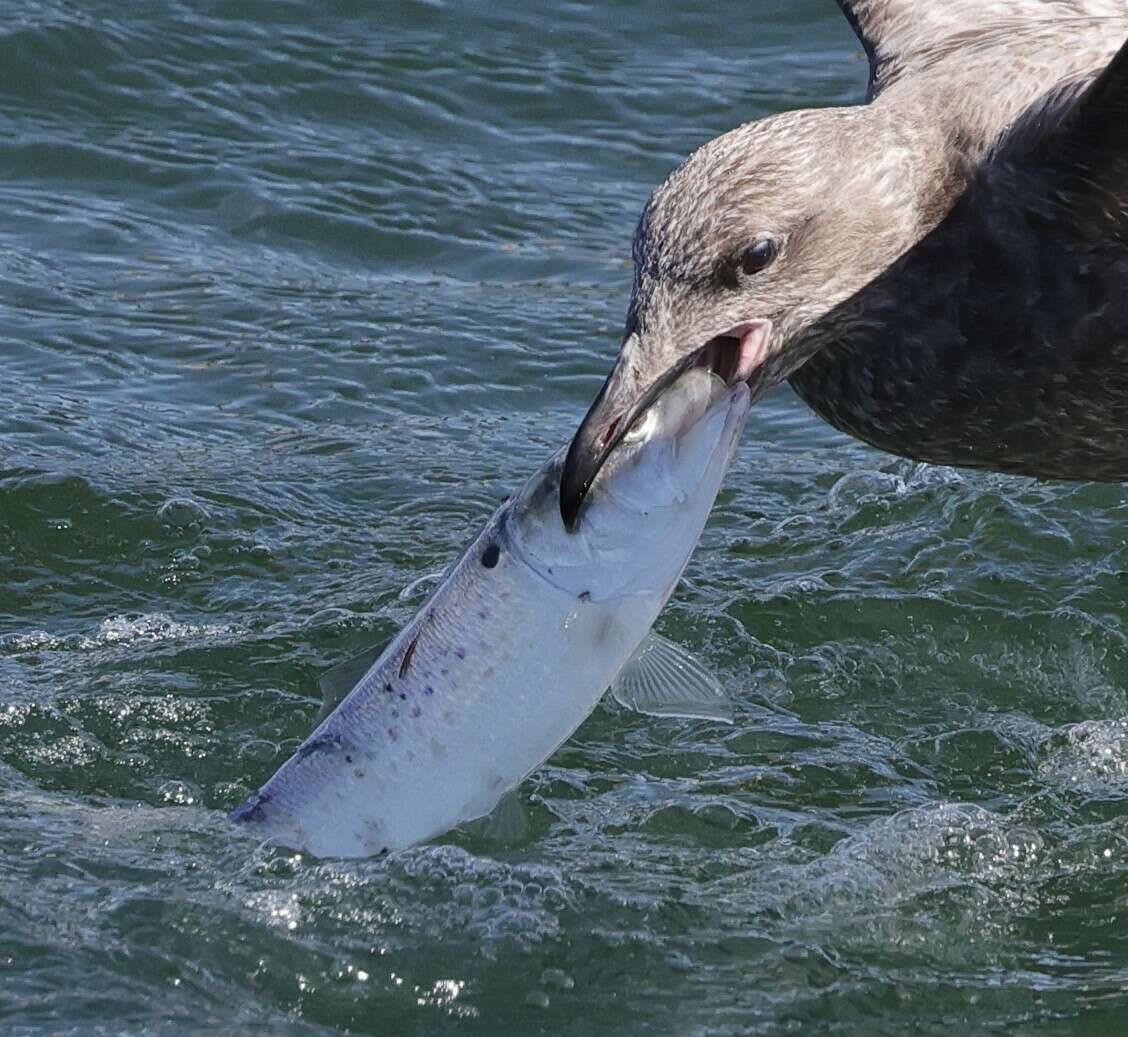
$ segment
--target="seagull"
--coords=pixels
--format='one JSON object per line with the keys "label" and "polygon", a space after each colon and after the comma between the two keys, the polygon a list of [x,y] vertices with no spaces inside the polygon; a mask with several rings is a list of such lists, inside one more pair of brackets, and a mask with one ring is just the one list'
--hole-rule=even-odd
{"label": "seagull", "polygon": [[1128,0],[837,0],[870,60],[865,105],[789,111],[746,124],[706,143],[654,190],[633,236],[634,279],[619,356],[569,447],[561,481],[560,508],[565,525],[574,530],[592,479],[637,418],[687,367],[705,366],[730,382],[747,381],[755,399],[785,379],[813,410],[837,428],[885,451],[915,460],[1058,480],[1128,481]]}

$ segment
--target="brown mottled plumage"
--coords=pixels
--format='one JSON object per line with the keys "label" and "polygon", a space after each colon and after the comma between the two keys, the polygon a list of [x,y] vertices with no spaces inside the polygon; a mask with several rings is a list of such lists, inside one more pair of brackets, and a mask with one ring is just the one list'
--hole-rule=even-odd
{"label": "brown mottled plumage", "polygon": [[[633,418],[686,364],[698,362],[748,378],[758,393],[786,378],[814,410],[841,429],[886,450],[917,459],[1052,478],[1128,480],[1128,46],[1128,0],[838,0],[871,59],[868,102],[865,106],[789,112],[740,127],[706,144],[655,191],[636,230],[634,287],[620,358],[572,443],[560,500],[566,522],[574,523],[588,485]],[[771,321],[766,347],[744,334],[749,327]],[[747,249],[770,239],[769,261]]]}

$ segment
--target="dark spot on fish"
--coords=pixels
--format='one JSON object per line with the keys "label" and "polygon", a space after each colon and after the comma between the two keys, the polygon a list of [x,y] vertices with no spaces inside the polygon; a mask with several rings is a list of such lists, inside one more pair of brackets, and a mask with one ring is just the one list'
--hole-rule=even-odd
{"label": "dark spot on fish", "polygon": [[407,696],[405,692],[401,692],[399,696],[400,700],[405,701],[407,700]]}
{"label": "dark spot on fish", "polygon": [[345,757],[345,761],[350,764],[354,761],[352,761],[352,757],[350,754],[346,754]]}
{"label": "dark spot on fish", "polygon": [[317,752],[326,751],[340,747],[340,740],[339,736],[322,736],[304,744],[298,748],[298,757],[304,759]]}
{"label": "dark spot on fish", "polygon": [[434,690],[432,686],[425,686],[424,692],[427,696],[431,696],[434,694]]}
{"label": "dark spot on fish", "polygon": [[265,818],[264,805],[270,802],[272,797],[269,793],[260,791],[232,810],[229,815],[230,819],[236,822],[262,822]]}
{"label": "dark spot on fish", "polygon": [[397,733],[395,729],[389,728],[387,731],[388,736],[391,741],[396,741],[398,737]]}
{"label": "dark spot on fish", "polygon": [[459,647],[454,650],[456,657],[460,660],[464,660],[466,656],[466,652],[464,648]]}
{"label": "dark spot on fish", "polygon": [[485,568],[490,569],[494,568],[498,563],[500,556],[500,548],[496,542],[491,542],[484,550],[481,557],[481,563]]}
{"label": "dark spot on fish", "polygon": [[365,773],[361,768],[357,768],[353,771],[355,778],[359,780],[364,778]]}
{"label": "dark spot on fish", "polygon": [[404,678],[414,655],[418,641],[418,634],[409,644],[405,652],[399,668],[398,675],[400,679]]}
{"label": "dark spot on fish", "polygon": [[385,693],[393,693],[393,687],[391,683],[386,683],[384,687]]}
{"label": "dark spot on fish", "polygon": [[579,594],[579,600],[583,602],[589,602],[591,599],[591,591],[585,590]]}

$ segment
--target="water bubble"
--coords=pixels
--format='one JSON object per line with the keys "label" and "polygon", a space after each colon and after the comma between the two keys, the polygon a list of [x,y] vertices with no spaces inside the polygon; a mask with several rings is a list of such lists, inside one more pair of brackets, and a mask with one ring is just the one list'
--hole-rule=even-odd
{"label": "water bubble", "polygon": [[398,594],[398,600],[406,601],[413,597],[416,593],[424,589],[429,589],[444,578],[450,567],[426,574],[409,582]]}
{"label": "water bubble", "polygon": [[168,499],[158,507],[157,518],[164,524],[179,529],[203,526],[209,517],[202,505],[190,498],[177,497]]}
{"label": "water bubble", "polygon": [[324,626],[334,629],[346,626],[358,615],[349,609],[335,606],[329,606],[314,612],[303,621],[303,625],[307,627],[317,627]]}
{"label": "water bubble", "polygon": [[899,497],[905,493],[905,481],[897,476],[878,471],[859,471],[845,474],[837,480],[828,493],[828,503],[832,511],[854,511],[863,505],[876,503]]}
{"label": "water bubble", "polygon": [[179,805],[193,805],[200,802],[201,794],[199,788],[187,782],[172,780],[163,783],[158,791],[163,802]]}
{"label": "water bubble", "polygon": [[557,968],[548,968],[543,971],[541,978],[541,984],[546,987],[553,988],[560,990],[570,990],[574,988],[575,984],[573,979],[564,970]]}

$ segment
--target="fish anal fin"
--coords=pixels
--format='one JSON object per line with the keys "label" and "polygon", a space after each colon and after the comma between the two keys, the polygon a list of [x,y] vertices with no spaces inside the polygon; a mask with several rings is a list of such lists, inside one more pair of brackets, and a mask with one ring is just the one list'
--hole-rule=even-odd
{"label": "fish anal fin", "polygon": [[508,846],[520,843],[528,835],[530,828],[529,816],[517,790],[513,789],[504,794],[492,811],[475,822],[474,830],[489,842]]}
{"label": "fish anal fin", "polygon": [[733,723],[733,705],[717,678],[686,649],[659,635],[650,633],[620,672],[610,690],[612,696],[621,706],[652,716],[706,719]]}

